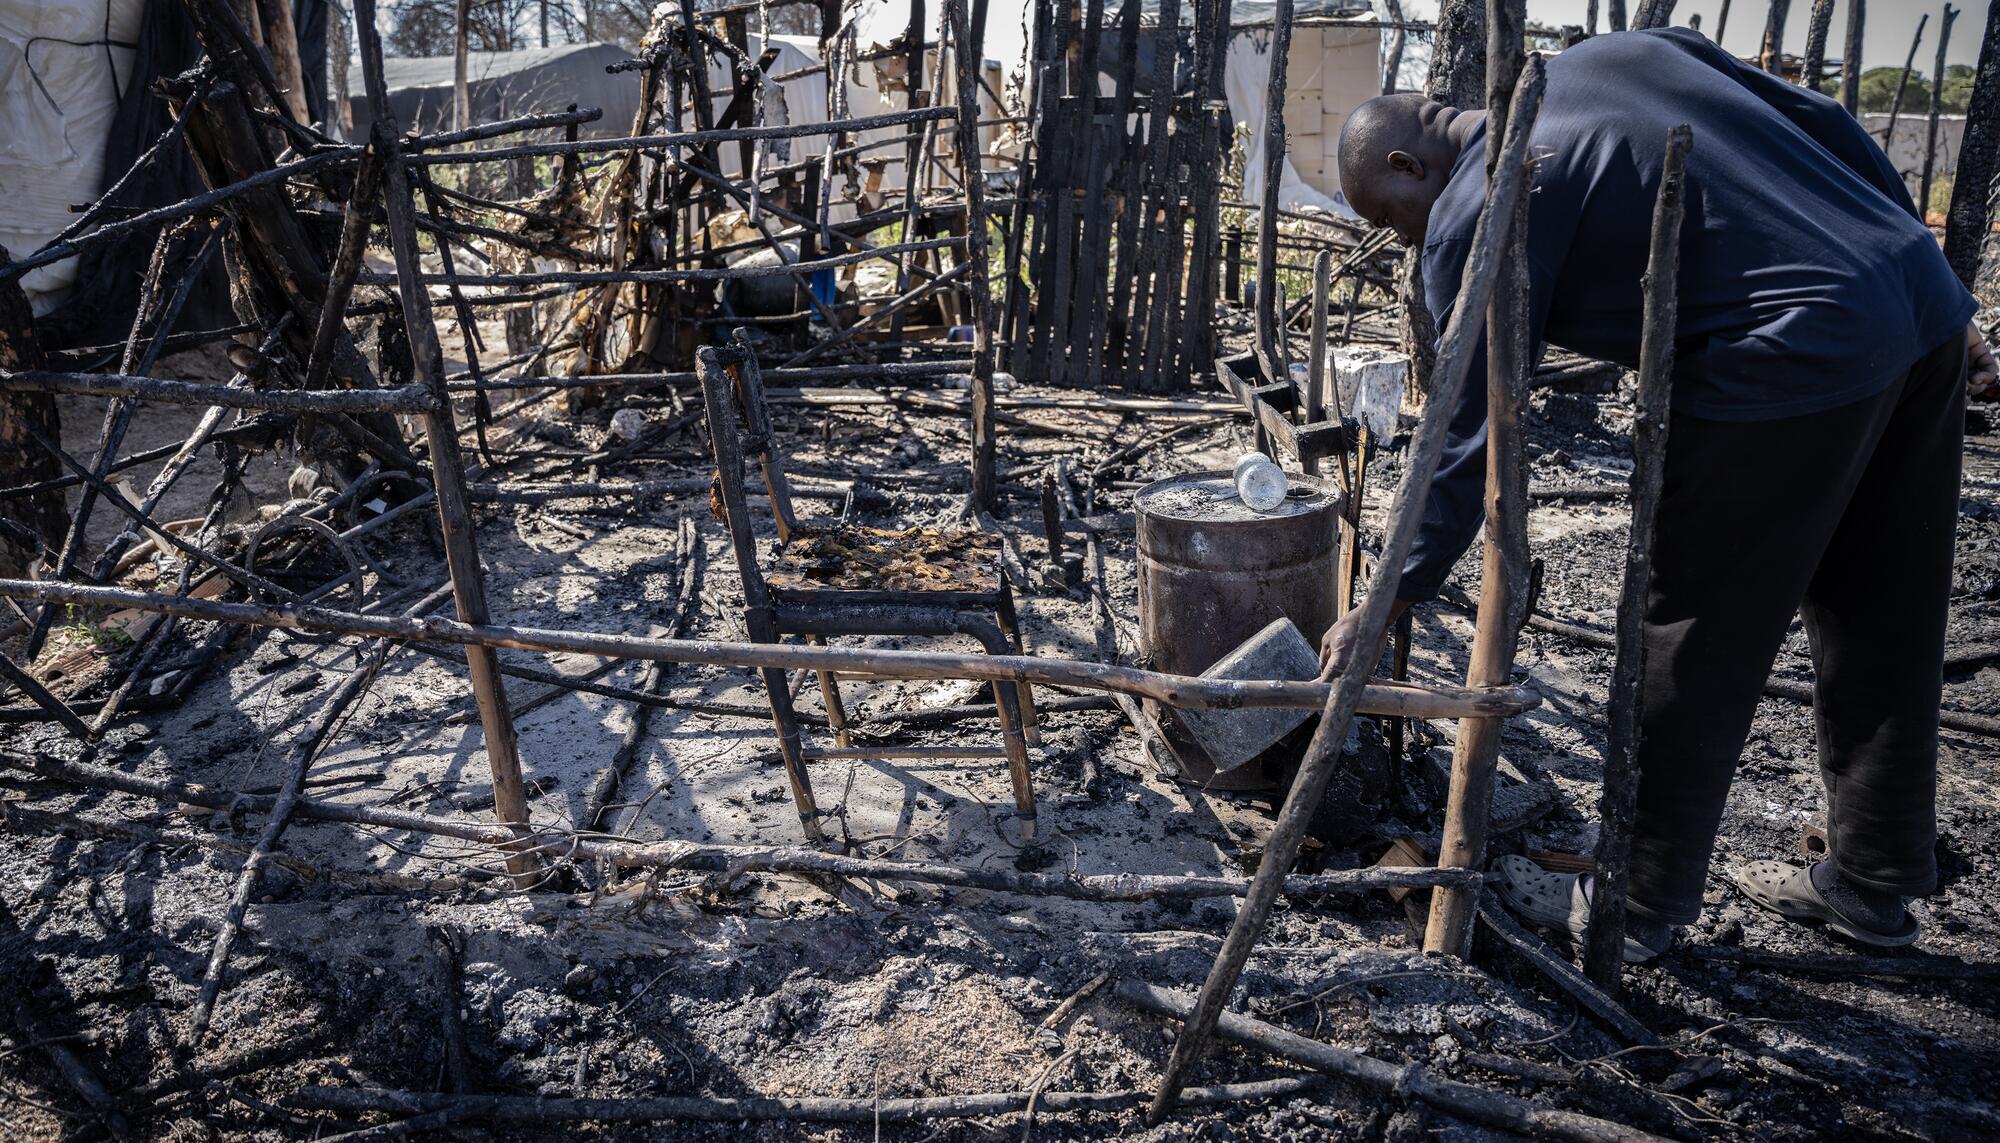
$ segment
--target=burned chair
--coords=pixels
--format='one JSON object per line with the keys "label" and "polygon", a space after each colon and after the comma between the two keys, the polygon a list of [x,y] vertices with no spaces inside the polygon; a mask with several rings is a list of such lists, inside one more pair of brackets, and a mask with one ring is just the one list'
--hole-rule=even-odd
{"label": "burned chair", "polygon": [[[880,529],[838,522],[801,524],[795,516],[781,456],[774,443],[755,354],[740,341],[732,346],[702,348],[695,355],[716,463],[714,505],[727,525],[743,584],[746,627],[752,641],[773,642],[794,634],[816,644],[838,635],[969,635],[991,654],[1021,654],[1019,629],[997,537],[976,530]],[[852,747],[838,680],[832,672],[815,672],[837,749],[807,749],[802,741],[785,670],[765,667],[762,674],[797,810],[807,838],[817,843],[823,835],[806,763],[816,759],[925,756],[1007,758],[1023,838],[1033,838],[1036,812],[1027,747],[1038,740],[1032,694],[1028,684],[993,683],[1003,745],[931,751],[883,751]],[[779,544],[767,576],[759,560],[745,492],[745,468],[753,456],[759,464],[771,504]]]}

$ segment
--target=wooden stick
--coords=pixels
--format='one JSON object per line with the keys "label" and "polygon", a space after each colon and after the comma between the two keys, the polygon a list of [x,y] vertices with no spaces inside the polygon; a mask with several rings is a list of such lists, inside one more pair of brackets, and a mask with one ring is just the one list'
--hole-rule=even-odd
{"label": "wooden stick", "polygon": [[974,332],[973,367],[970,390],[971,490],[974,509],[998,511],[996,464],[997,438],[994,411],[994,337],[988,230],[984,202],[984,172],[977,125],[978,72],[983,60],[984,25],[975,27],[967,13],[966,0],[945,0],[955,46],[958,138],[957,142],[966,206],[965,263],[971,266],[970,299]]}
{"label": "wooden stick", "polygon": [[[1516,204],[1525,191],[1527,146],[1544,84],[1540,61],[1532,61],[1516,89],[1500,165],[1478,223],[1462,286],[1433,381],[1433,392],[1410,447],[1390,527],[1358,623],[1358,646],[1380,645],[1401,572],[1422,517],[1421,508],[1443,446],[1445,433],[1469,368],[1479,316],[1467,322],[1465,314],[1483,315],[1495,285],[1498,252]],[[1147,1115],[1155,1125],[1170,1111],[1190,1069],[1200,1056],[1224,1004],[1263,929],[1282,878],[1296,860],[1308,824],[1325,795],[1366,680],[1374,665],[1355,655],[1328,696],[1320,722],[1267,845],[1256,880],[1204,984],[1195,1010],[1181,1034]]]}
{"label": "wooden stick", "polygon": [[[466,492],[459,438],[446,392],[442,354],[421,269],[414,223],[415,205],[410,176],[391,125],[374,0],[354,0],[365,82],[376,117],[370,144],[383,158],[386,223],[395,257],[406,331],[419,383],[431,394],[434,405],[424,414],[441,528],[445,539],[446,559],[461,622],[483,624],[488,614],[478,550]],[[488,646],[467,647],[470,681],[479,706],[498,819],[524,826],[528,819],[516,736],[496,653]],[[539,864],[524,856],[510,858],[510,869],[524,888],[539,878]]]}
{"label": "wooden stick", "polygon": [[1882,137],[1882,145],[1885,151],[1893,146],[1896,125],[1903,103],[1903,99],[1912,71],[1915,56],[1921,43],[1928,19],[1928,12],[1921,15],[1910,45],[1904,66],[1899,75],[1897,88],[1893,98],[1886,127]]}
{"label": "wooden stick", "polygon": [[[1439,1077],[1421,1064],[1395,1064],[1375,1057],[1315,1041],[1249,1016],[1223,1013],[1216,1028],[1221,1037],[1397,1097],[1415,1099],[1468,1120],[1536,1138],[1552,1138],[1593,1143],[1666,1142],[1663,1138],[1631,1127]],[[1126,978],[1117,985],[1117,996],[1146,1011],[1182,1020],[1189,1019],[1197,1005],[1185,995]]]}
{"label": "wooden stick", "polygon": [[1943,83],[1938,78],[1945,74],[1947,63],[1947,53],[1952,27],[1960,11],[1947,2],[1943,7],[1927,116],[1926,139],[1916,206],[1920,218],[1928,219],[1937,145],[1939,118],[1941,112]]}
{"label": "wooden stick", "polygon": [[[1859,91],[1862,73],[1861,63],[1863,52],[1866,0],[1847,0],[1847,16],[1846,37],[1842,61],[1842,104],[1854,118],[1860,119]],[[1968,128],[1973,120],[1968,114]]]}
{"label": "wooden stick", "polygon": [[1990,5],[1967,109],[1963,138],[1960,144],[1944,244],[1946,259],[1969,291],[1978,277],[1979,264],[1989,235],[1990,193],[1996,169],[2000,169],[2000,11]]}
{"label": "wooden stick", "polygon": [[[1487,429],[1484,540],[1479,614],[1467,672],[1469,685],[1510,678],[1517,646],[1520,610],[1525,607],[1529,579],[1525,444],[1520,412],[1533,366],[1529,306],[1528,207],[1522,200],[1510,218],[1494,296],[1486,311],[1487,367]],[[1483,868],[1502,719],[1462,723],[1455,741],[1438,864]],[[1523,65],[1524,0],[1489,0],[1487,68],[1489,118],[1486,155],[1490,182],[1502,158],[1497,133],[1506,119],[1503,109]],[[1427,952],[1464,956],[1468,951],[1477,899],[1473,894],[1440,892],[1431,897],[1424,947]]]}
{"label": "wooden stick", "polygon": [[[1042,1113],[1105,1112],[1134,1108],[1144,1100],[1144,1092],[1010,1092],[915,1098],[877,1099],[664,1096],[631,1098],[553,1098],[534,1096],[467,1096],[371,1088],[307,1087],[290,1100],[293,1107],[349,1114],[376,1112],[396,1114],[454,1112],[461,1118],[517,1123],[702,1121],[724,1123],[779,1120],[896,1124],[935,1119],[965,1119],[1009,1114],[1025,1110],[1032,1099]],[[1314,1075],[1192,1089],[1186,1093],[1187,1103],[1203,1106],[1287,1097],[1309,1090],[1324,1082],[1324,1076]]]}
{"label": "wooden stick", "polygon": [[1817,92],[1822,90],[1826,44],[1831,24],[1833,0],[1813,0],[1813,7],[1810,14],[1808,33],[1803,61],[1802,84],[1810,90]]}
{"label": "wooden stick", "polygon": [[1655,522],[1663,488],[1677,305],[1677,274],[1687,156],[1692,145],[1691,129],[1683,124],[1669,130],[1652,225],[1651,249],[1645,277],[1641,352],[1634,425],[1634,468],[1631,480],[1631,519],[1617,622],[1617,652],[1612,673],[1603,784],[1599,805],[1600,829],[1585,958],[1586,972],[1595,983],[1615,993],[1622,964],[1631,838],[1640,777],[1636,761],[1645,666],[1644,628],[1651,581]]}
{"label": "wooden stick", "polygon": [[27,670],[17,665],[4,654],[0,654],[0,676],[13,684],[78,740],[87,744],[97,742],[98,735],[65,703],[51,692]]}
{"label": "wooden stick", "polygon": [[[953,678],[1077,687],[1120,692],[1187,708],[1283,707],[1322,710],[1338,687],[1315,681],[1237,681],[1194,677],[1053,657],[973,654],[652,638],[453,621],[438,617],[415,619],[339,611],[305,604],[232,603],[105,587],[38,581],[0,579],[0,595],[119,609],[131,607],[227,623],[356,634],[420,642],[547,651],[758,669],[809,670],[899,678]],[[1425,718],[1505,717],[1540,706],[1540,695],[1528,686],[1476,690],[1368,683],[1357,687],[1359,713]]]}
{"label": "wooden stick", "polygon": [[[1005,868],[969,868],[943,864],[852,858],[801,846],[746,846],[677,841],[643,843],[543,829],[530,840],[534,849],[579,859],[603,861],[617,868],[829,875],[878,880],[917,882],[1020,895],[1112,902],[1245,896],[1250,883],[1234,878],[1187,875],[1027,873]],[[200,785],[144,778],[93,764],[64,762],[42,754],[31,758],[0,751],[0,766],[93,787],[228,811],[271,812],[279,799]],[[505,824],[485,824],[300,797],[292,803],[291,816],[448,837],[512,850],[530,846]],[[1369,867],[1283,877],[1280,891],[1295,897],[1355,894],[1379,890],[1477,884],[1484,876],[1476,871],[1405,867]]]}
{"label": "wooden stick", "polygon": [[[1315,257],[1313,265],[1313,286],[1310,301],[1311,331],[1308,352],[1308,381],[1303,406],[1305,424],[1317,424],[1323,419],[1323,402],[1328,381],[1326,361],[1328,308],[1331,283],[1331,251],[1323,249]],[[1307,457],[1302,460],[1302,469],[1309,474],[1316,474],[1318,470],[1318,457]],[[1334,403],[1338,417],[1338,398],[1336,393]]]}
{"label": "wooden stick", "polygon": [[1495,899],[1486,896],[1479,905],[1478,918],[1485,927],[1531,966],[1607,1025],[1629,1044],[1657,1044],[1658,1038],[1609,995],[1599,989],[1570,962],[1525,928]]}
{"label": "wooden stick", "polygon": [[1264,181],[1259,223],[1257,296],[1254,311],[1255,347],[1268,384],[1287,379],[1279,372],[1275,304],[1277,288],[1277,236],[1279,193],[1286,148],[1284,109],[1289,44],[1292,32],[1293,0],[1277,0],[1273,15],[1273,29],[1267,56],[1269,61],[1264,110]]}

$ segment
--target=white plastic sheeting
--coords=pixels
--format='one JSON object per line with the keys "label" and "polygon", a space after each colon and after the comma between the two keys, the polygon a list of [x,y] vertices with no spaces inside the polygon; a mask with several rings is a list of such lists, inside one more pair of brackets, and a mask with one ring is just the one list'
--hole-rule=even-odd
{"label": "white plastic sheeting", "polygon": [[[0,244],[16,257],[42,246],[75,219],[69,207],[94,200],[101,187],[108,131],[133,64],[134,43],[146,0],[0,0]],[[51,309],[77,278],[74,258],[31,272],[21,281],[37,314]]]}
{"label": "white plastic sheeting", "polygon": [[[1280,209],[1307,212],[1322,211],[1346,218],[1357,218],[1341,193],[1332,151],[1338,128],[1355,106],[1380,92],[1380,35],[1373,12],[1351,20],[1353,27],[1320,25],[1295,28],[1287,65],[1285,110],[1288,150],[1279,187]],[[1243,191],[1246,202],[1262,203],[1265,166],[1264,126],[1272,31],[1268,27],[1243,29],[1231,37],[1225,63],[1225,96],[1233,121],[1246,131]]]}

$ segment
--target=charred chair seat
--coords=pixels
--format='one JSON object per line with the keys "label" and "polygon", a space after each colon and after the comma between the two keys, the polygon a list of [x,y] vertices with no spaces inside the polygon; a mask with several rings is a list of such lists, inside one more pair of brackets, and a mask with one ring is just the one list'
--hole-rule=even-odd
{"label": "charred chair seat", "polygon": [[[800,523],[794,514],[782,457],[774,444],[756,357],[740,339],[733,345],[698,349],[696,361],[716,463],[714,505],[726,521],[743,584],[746,629],[754,642],[776,642],[792,634],[817,645],[836,635],[972,636],[990,655],[1022,654],[1019,629],[997,537],[976,530],[882,529],[842,523]],[[806,837],[816,843],[823,836],[807,764],[815,759],[890,757],[1005,757],[1023,837],[1033,838],[1036,812],[1028,748],[1039,741],[1030,686],[993,683],[1002,741],[1000,746],[926,751],[854,748],[837,675],[815,672],[836,748],[807,749],[792,703],[786,671],[771,667],[761,670],[792,794]],[[757,461],[770,499],[779,545],[767,573],[758,556],[745,490],[746,466]]]}

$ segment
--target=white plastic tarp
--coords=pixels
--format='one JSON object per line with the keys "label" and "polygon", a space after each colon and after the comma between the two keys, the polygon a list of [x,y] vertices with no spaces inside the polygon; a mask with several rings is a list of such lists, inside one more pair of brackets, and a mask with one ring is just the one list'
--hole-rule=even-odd
{"label": "white plastic tarp", "polygon": [[[1243,186],[1245,202],[1261,204],[1264,192],[1265,150],[1263,130],[1271,54],[1272,30],[1267,27],[1243,29],[1231,37],[1225,62],[1225,96],[1233,122],[1246,129]],[[1339,191],[1328,194],[1308,184],[1301,176],[1290,154],[1283,165],[1279,191],[1280,209],[1307,212],[1322,211],[1346,218],[1358,218]],[[1300,68],[1292,65],[1287,71],[1287,89],[1292,92],[1324,90],[1332,77],[1322,76],[1317,67]],[[1371,12],[1356,16],[1352,22],[1358,25],[1374,24],[1378,18]],[[1300,125],[1288,121],[1288,132],[1296,134]]]}
{"label": "white plastic tarp", "polygon": [[[108,132],[133,64],[133,47],[146,0],[0,0],[0,244],[16,257],[40,248],[75,219],[69,207],[92,201],[100,190]],[[21,281],[37,314],[48,311],[76,279],[74,259],[31,271]]]}

